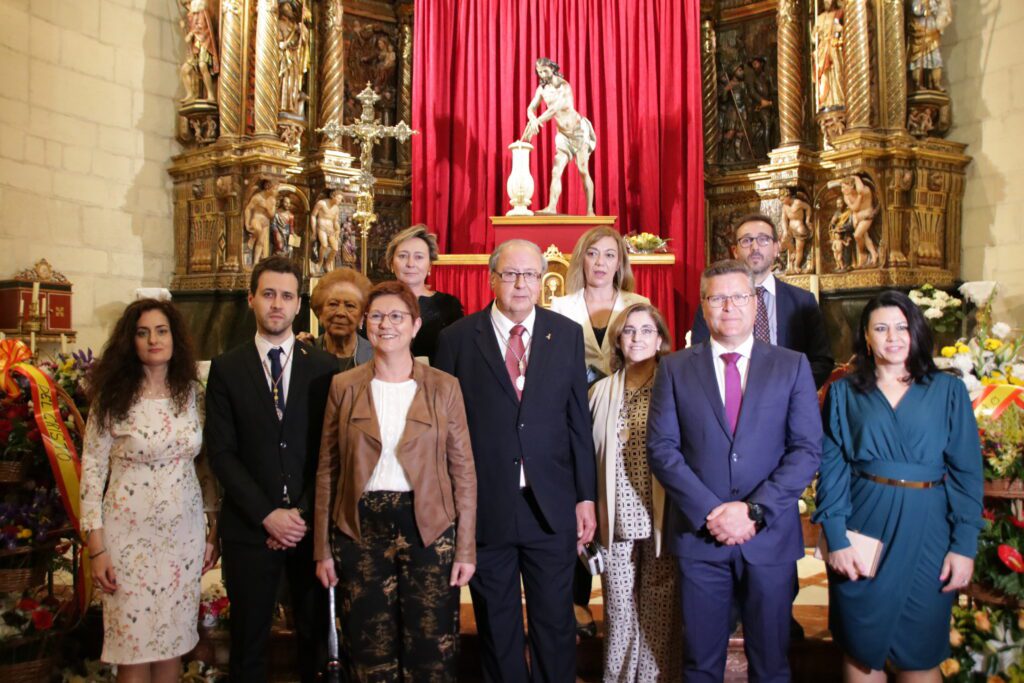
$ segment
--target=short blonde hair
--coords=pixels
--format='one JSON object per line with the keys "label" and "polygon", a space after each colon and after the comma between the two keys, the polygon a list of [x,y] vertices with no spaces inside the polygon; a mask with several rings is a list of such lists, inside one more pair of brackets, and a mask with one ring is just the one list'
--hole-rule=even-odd
{"label": "short blonde hair", "polygon": [[393,258],[398,247],[403,243],[414,238],[418,238],[422,240],[427,244],[430,263],[436,262],[439,253],[437,236],[429,232],[428,227],[424,224],[416,224],[398,233],[391,239],[386,248],[385,259],[388,269],[393,271]]}
{"label": "short blonde hair", "polygon": [[315,315],[319,318],[326,301],[329,291],[336,285],[342,283],[351,283],[360,291],[364,308],[372,286],[371,281],[364,275],[358,271],[348,267],[338,267],[320,278],[310,297],[310,306]]}
{"label": "short blonde hair", "polygon": [[630,315],[640,312],[649,314],[654,321],[662,342],[656,353],[657,360],[671,351],[672,345],[671,334],[662,314],[654,305],[647,303],[635,303],[625,309],[617,318],[609,331],[612,354],[610,360],[611,370],[616,371],[625,367],[626,363],[620,340],[622,332]]}
{"label": "short blonde hair", "polygon": [[629,292],[634,291],[635,283],[629,260],[627,246],[624,238],[619,232],[607,226],[597,226],[584,233],[577,242],[572,254],[566,277],[566,293],[571,294],[583,289],[586,284],[584,270],[584,256],[587,250],[598,241],[606,237],[611,237],[616,241],[619,252],[618,264],[613,279],[613,286],[618,290]]}

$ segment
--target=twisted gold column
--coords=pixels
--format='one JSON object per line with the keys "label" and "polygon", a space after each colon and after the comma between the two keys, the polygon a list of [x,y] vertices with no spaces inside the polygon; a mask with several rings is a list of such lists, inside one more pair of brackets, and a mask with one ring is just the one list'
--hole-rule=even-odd
{"label": "twisted gold column", "polygon": [[277,139],[277,118],[280,86],[279,63],[279,49],[277,39],[277,0],[259,0],[257,18],[255,49],[255,101],[254,106],[255,132],[256,136],[271,136]]}
{"label": "twisted gold column", "polygon": [[[342,28],[343,11],[341,0],[325,0],[322,4],[320,59],[320,91],[318,128],[326,128],[332,121],[338,126],[342,125],[344,89],[344,48]],[[324,148],[339,149],[338,143],[321,133],[320,144]]]}
{"label": "twisted gold column", "polygon": [[878,61],[881,73],[881,127],[891,129],[904,128],[907,118],[907,105],[906,47],[904,29],[904,7],[903,0],[885,0],[880,12],[882,39],[878,41]]}
{"label": "twisted gold column", "polygon": [[803,104],[805,71],[802,58],[804,47],[803,31],[800,20],[803,4],[802,0],[779,0],[777,37],[778,49],[778,89],[780,140],[780,145],[799,144],[803,139],[804,109]]}
{"label": "twisted gold column", "polygon": [[236,138],[241,135],[242,108],[243,30],[242,11],[239,0],[225,0],[221,5],[220,30],[221,41],[220,48],[220,71],[218,81],[218,99],[220,118],[220,138]]}
{"label": "twisted gold column", "polygon": [[[401,56],[400,89],[398,116],[399,121],[411,121],[411,95],[413,32],[412,18],[411,13],[412,5],[406,5],[400,16],[399,24],[400,30],[400,52]],[[397,146],[397,159],[399,168],[407,170],[411,168],[411,144],[404,142],[399,142]]]}
{"label": "twisted gold column", "polygon": [[871,124],[871,100],[869,32],[869,15],[868,0],[847,0],[844,5],[845,9],[847,125],[848,129],[861,128],[869,128]]}
{"label": "twisted gold column", "polygon": [[714,25],[712,19],[706,19],[702,21],[701,34],[702,111],[704,151],[705,164],[715,164],[718,160],[719,148],[721,135],[718,120],[718,106],[716,64],[716,41]]}

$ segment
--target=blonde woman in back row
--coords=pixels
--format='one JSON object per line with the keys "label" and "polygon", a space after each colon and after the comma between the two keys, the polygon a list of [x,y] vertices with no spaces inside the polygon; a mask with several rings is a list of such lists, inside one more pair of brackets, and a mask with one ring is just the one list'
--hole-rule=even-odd
{"label": "blonde woman in back row", "polygon": [[566,278],[566,296],[552,298],[551,310],[566,316],[583,326],[585,350],[589,385],[611,373],[610,364],[612,345],[606,333],[621,313],[628,307],[637,303],[650,303],[647,298],[633,292],[634,281],[624,238],[615,230],[604,225],[589,230],[582,235],[574,248]]}

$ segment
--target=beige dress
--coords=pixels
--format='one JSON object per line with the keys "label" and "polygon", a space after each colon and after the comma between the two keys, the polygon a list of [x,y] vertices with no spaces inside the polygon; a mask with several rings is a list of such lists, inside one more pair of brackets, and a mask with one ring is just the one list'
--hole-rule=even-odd
{"label": "beige dress", "polygon": [[191,651],[198,641],[197,626],[201,576],[205,545],[205,527],[203,499],[195,462],[202,443],[202,397],[197,389],[180,415],[171,399],[141,399],[131,408],[126,418],[101,431],[93,419],[87,425],[82,458],[81,517],[83,531],[101,528],[116,573],[117,589],[113,595],[103,594],[104,638],[102,661],[118,664],[137,664],[173,658]]}

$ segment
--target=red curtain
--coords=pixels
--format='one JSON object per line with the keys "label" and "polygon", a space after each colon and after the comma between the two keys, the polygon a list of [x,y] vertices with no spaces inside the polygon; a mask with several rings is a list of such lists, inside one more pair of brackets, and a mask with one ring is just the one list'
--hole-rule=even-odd
{"label": "red curtain", "polygon": [[[697,300],[699,274],[704,264],[703,169],[701,120],[699,0],[419,0],[415,6],[412,110],[412,125],[421,133],[412,139],[412,213],[414,222],[424,222],[439,234],[442,250],[449,253],[487,253],[495,244],[488,216],[504,214],[508,207],[505,184],[512,160],[506,146],[520,137],[526,122],[526,108],[538,85],[532,63],[542,55],[555,60],[574,90],[576,108],[593,123],[598,141],[590,165],[596,188],[595,212],[617,216],[621,232],[649,231],[671,239],[670,246],[677,258],[674,283],[679,329],[688,329]],[[536,182],[533,209],[546,205],[554,150],[554,123],[549,121],[533,141],[532,170]],[[564,174],[560,212],[583,213],[585,202],[576,168],[571,162]]]}

